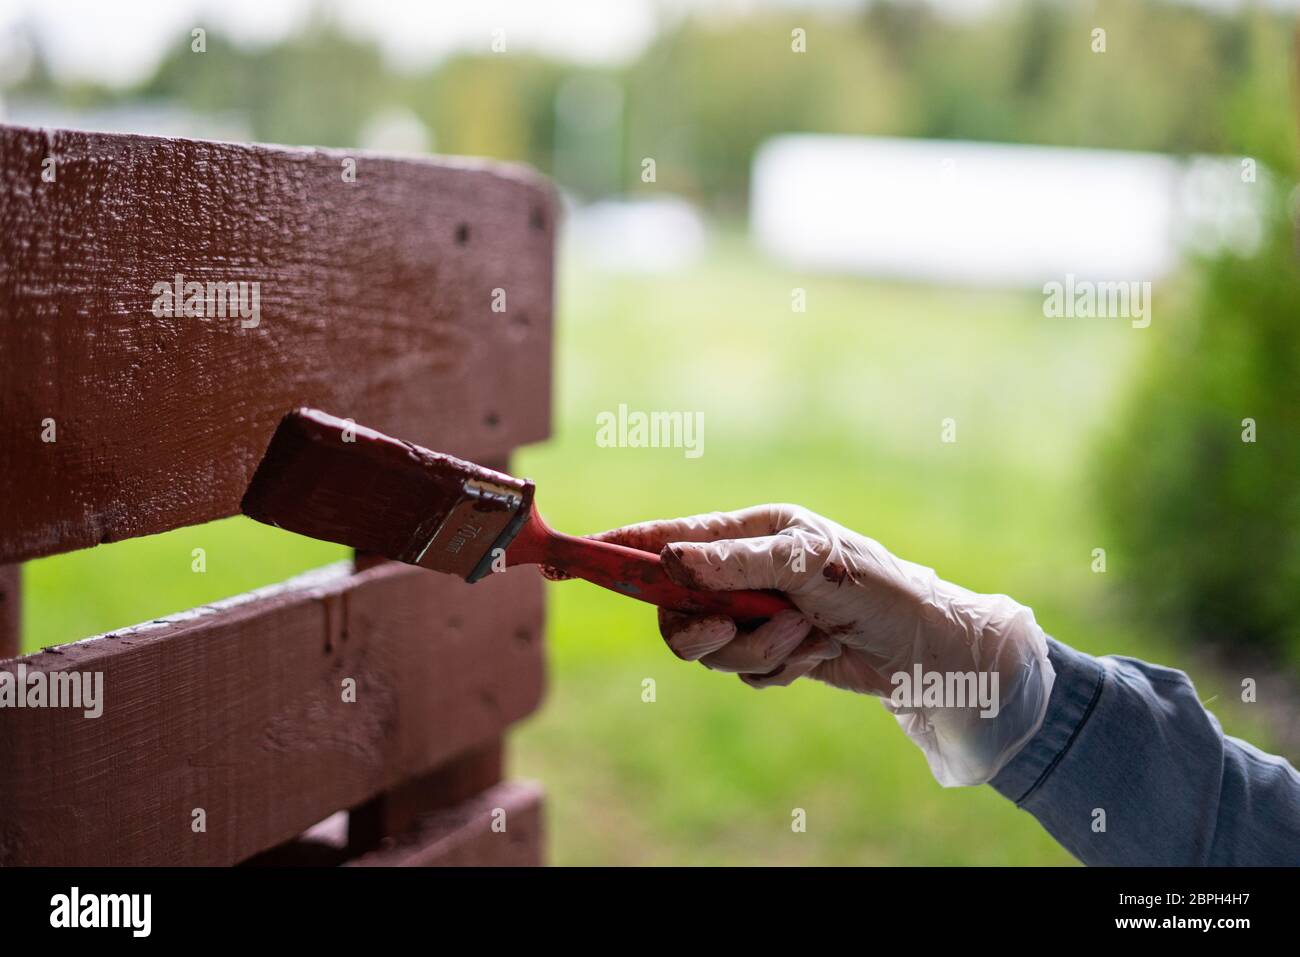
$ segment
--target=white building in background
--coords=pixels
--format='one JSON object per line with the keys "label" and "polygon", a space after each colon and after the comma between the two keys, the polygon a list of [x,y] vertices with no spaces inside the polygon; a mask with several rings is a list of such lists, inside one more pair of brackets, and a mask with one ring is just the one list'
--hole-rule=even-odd
{"label": "white building in background", "polygon": [[761,249],[797,268],[966,284],[1037,286],[1067,274],[1094,279],[1133,277],[1156,280],[1173,268],[1185,248],[1208,251],[1225,246],[1246,251],[1258,243],[1266,177],[1241,158],[1178,159],[1159,154],[949,141],[789,134],[765,142],[754,160],[750,205],[751,233]]}
{"label": "white building in background", "polygon": [[564,233],[566,248],[574,253],[585,266],[613,273],[669,275],[690,267],[704,254],[709,244],[708,225],[699,210],[685,199],[670,195],[664,196],[612,198],[585,205],[567,199]]}

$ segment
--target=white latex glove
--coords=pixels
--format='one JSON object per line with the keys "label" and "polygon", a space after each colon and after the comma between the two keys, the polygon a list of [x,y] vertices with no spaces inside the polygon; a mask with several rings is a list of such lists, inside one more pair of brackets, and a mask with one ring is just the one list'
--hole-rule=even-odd
{"label": "white latex glove", "polygon": [[799,610],[781,613],[749,632],[722,616],[693,617],[660,610],[660,629],[670,648],[680,659],[697,660],[713,670],[736,672],[752,688],[787,685],[804,675],[848,690],[881,696],[901,727],[923,751],[935,778],[945,786],[986,783],[1016,754],[1041,726],[1055,675],[1048,658],[1046,639],[1030,609],[1003,595],[978,594],[938,578],[932,569],[896,557],[877,542],[795,505],[765,505],[739,511],[636,524],[591,537],[661,554],[668,576],[686,586],[713,590],[776,589],[786,593]]}

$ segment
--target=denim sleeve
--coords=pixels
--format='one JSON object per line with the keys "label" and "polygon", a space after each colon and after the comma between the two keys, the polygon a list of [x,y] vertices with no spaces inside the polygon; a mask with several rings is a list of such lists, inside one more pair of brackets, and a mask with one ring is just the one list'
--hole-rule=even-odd
{"label": "denim sleeve", "polygon": [[1300,865],[1300,774],[1282,758],[1266,754],[1246,742],[1224,735],[1216,718],[1201,706],[1191,682],[1184,673],[1125,657],[1094,658],[1049,638],[1049,657],[1057,675],[1042,728],[990,783],[997,791],[1034,816],[1053,837],[1083,863],[1091,865]]}

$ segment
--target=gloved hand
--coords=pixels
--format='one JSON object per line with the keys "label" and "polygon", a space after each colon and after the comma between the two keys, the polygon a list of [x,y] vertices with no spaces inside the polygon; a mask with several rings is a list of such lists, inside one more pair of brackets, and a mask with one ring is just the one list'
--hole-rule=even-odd
{"label": "gloved hand", "polygon": [[787,685],[804,675],[852,691],[881,696],[908,736],[920,746],[936,779],[945,786],[987,783],[1041,726],[1055,675],[1048,658],[1046,639],[1030,609],[1003,595],[978,594],[938,578],[932,569],[896,557],[878,543],[796,505],[763,505],[739,511],[636,524],[591,537],[661,554],[667,575],[684,586],[715,590],[776,589],[786,593],[799,610],[781,613],[749,632],[721,616],[693,617],[660,609],[660,630],[674,654],[718,671],[736,672],[752,688]]}

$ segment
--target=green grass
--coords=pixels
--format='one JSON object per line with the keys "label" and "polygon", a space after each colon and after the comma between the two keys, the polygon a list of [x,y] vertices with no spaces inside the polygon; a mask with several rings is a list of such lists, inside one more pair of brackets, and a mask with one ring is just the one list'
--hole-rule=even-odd
{"label": "green grass", "polygon": [[[295,574],[348,557],[352,553],[344,547],[290,535],[240,517],[25,563],[23,567],[23,644],[27,652],[135,624],[280,581]],[[200,565],[194,549],[202,549]]]}
{"label": "green grass", "polygon": [[[772,501],[796,501],[880,540],[895,551],[973,589],[1005,592],[1032,606],[1046,630],[1085,651],[1127,654],[1190,668],[1189,653],[1126,626],[1106,587],[1125,573],[1113,563],[1104,576],[1091,572],[1092,548],[1107,546],[1086,485],[1092,437],[1113,409],[1151,331],[1117,323],[1047,321],[1036,294],[957,290],[786,274],[727,240],[701,266],[679,276],[629,279],[565,270],[560,297],[555,438],[518,454],[515,469],[537,479],[548,520],[566,531],[587,532],[631,521]],[[543,710],[512,738],[513,773],[539,777],[547,784],[551,860],[557,863],[1059,864],[1071,860],[1031,819],[987,788],[944,790],[933,783],[924,761],[877,701],[812,684],[754,693],[735,678],[676,661],[661,644],[650,609],[578,582],[549,585],[550,690]],[[28,647],[64,641],[209,601],[333,560],[343,552],[236,519],[28,564],[26,582]],[[596,415],[622,403],[634,409],[704,412],[704,456],[688,460],[680,450],[597,448]],[[1268,731],[1247,721],[1240,708],[1219,713],[1228,729],[1268,747]],[[808,289],[808,312],[790,312],[794,286]],[[207,573],[191,572],[192,548],[207,549]],[[957,443],[939,441],[944,418],[957,420]],[[807,812],[806,834],[790,829],[795,808]],[[646,678],[656,681],[654,703],[641,700]],[[1203,698],[1227,690],[1203,683]]]}

